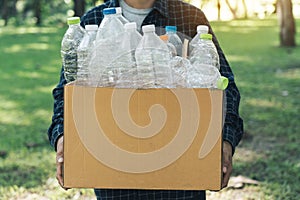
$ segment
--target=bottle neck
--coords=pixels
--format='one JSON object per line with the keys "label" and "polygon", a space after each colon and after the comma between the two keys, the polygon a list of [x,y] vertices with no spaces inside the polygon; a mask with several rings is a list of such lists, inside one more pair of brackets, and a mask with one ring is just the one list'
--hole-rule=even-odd
{"label": "bottle neck", "polygon": [[176,31],[167,31],[166,34],[176,34]]}

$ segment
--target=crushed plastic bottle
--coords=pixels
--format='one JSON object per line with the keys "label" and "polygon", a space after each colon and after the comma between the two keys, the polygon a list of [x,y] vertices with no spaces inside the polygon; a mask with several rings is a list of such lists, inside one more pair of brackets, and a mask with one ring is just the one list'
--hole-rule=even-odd
{"label": "crushed plastic bottle", "polygon": [[141,86],[139,87],[145,88],[158,87],[158,88],[162,87],[166,88],[173,87],[172,75],[170,66],[169,64],[170,60],[170,56],[168,48],[166,44],[156,35],[155,30],[155,25],[147,25],[142,27],[143,32],[144,34],[139,45],[138,46],[135,54],[137,65],[138,74],[141,81]]}
{"label": "crushed plastic bottle", "polygon": [[177,54],[178,56],[182,56],[183,46],[183,44],[180,38],[177,34],[177,27],[175,26],[167,26],[165,27],[166,33],[166,34],[168,37],[168,43],[170,43],[174,45],[176,49]]}
{"label": "crushed plastic bottle", "polygon": [[189,87],[196,88],[216,88],[224,90],[227,88],[228,83],[228,79],[225,77],[221,76],[221,75],[217,68],[213,66],[205,64],[201,64],[197,63],[198,64],[192,65],[192,69],[190,69],[188,73],[188,77]]}
{"label": "crushed plastic bottle", "polygon": [[126,88],[135,88],[137,83],[137,71],[136,66],[135,53],[136,49],[142,38],[141,34],[137,31],[137,24],[134,22],[130,23],[127,23],[124,25],[125,31],[122,37],[122,41],[118,50],[119,51],[119,55],[115,60],[113,64],[112,63],[115,72],[116,70],[118,75],[117,80],[117,86],[115,87]]}
{"label": "crushed plastic bottle", "polygon": [[188,80],[188,72],[192,67],[189,60],[185,58],[178,56],[176,56],[171,59],[170,64],[172,71],[174,86],[174,87],[179,88],[187,88],[189,87],[188,83],[189,84],[187,80]]}
{"label": "crushed plastic bottle", "polygon": [[89,78],[89,68],[88,70],[89,63],[91,60],[91,54],[94,43],[96,36],[98,28],[98,26],[96,25],[87,25],[85,26],[86,32],[79,46],[77,51],[78,59],[78,66],[77,79],[79,84],[88,84]]}
{"label": "crushed plastic bottle", "polygon": [[209,27],[205,25],[198,25],[197,28],[197,32],[196,34],[189,44],[189,54],[190,56],[192,52],[195,47],[200,40],[200,35],[203,34],[207,34],[209,31]]}
{"label": "crushed plastic bottle", "polygon": [[198,42],[189,58],[192,65],[197,64],[205,64],[210,65],[215,67],[219,70],[220,69],[219,58],[216,48],[213,42],[212,41],[212,35],[210,34],[201,34],[200,37],[201,40]]}
{"label": "crushed plastic bottle", "polygon": [[69,26],[69,27],[63,37],[61,45],[61,52],[62,62],[64,69],[64,75],[67,82],[70,82],[76,80],[78,67],[77,69],[77,50],[80,43],[84,35],[84,30],[80,25],[80,18],[78,17],[70,17],[72,18],[68,18],[67,22]]}

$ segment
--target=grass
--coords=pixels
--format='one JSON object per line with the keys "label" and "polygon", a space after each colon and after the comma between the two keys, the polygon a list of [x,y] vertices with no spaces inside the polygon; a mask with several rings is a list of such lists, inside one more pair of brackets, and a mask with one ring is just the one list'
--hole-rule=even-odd
{"label": "grass", "polygon": [[[233,176],[242,175],[261,182],[259,186],[247,185],[241,190],[226,189],[219,193],[208,193],[208,199],[300,199],[300,153],[299,122],[300,102],[300,48],[279,48],[278,27],[276,19],[270,19],[261,20],[243,20],[227,22],[217,22],[211,23],[235,74],[235,78],[242,97],[240,111],[245,123],[246,134],[235,154]],[[92,190],[73,190],[66,192],[59,188],[55,178],[55,153],[49,145],[46,132],[51,120],[53,102],[51,92],[58,80],[61,61],[59,55],[60,41],[65,29],[57,27],[25,28],[1,27],[0,32],[1,47],[0,52],[1,65],[0,70],[1,87],[0,92],[0,199],[93,199]],[[297,27],[300,27],[300,21],[297,19]],[[297,44],[300,44],[300,40],[297,35]]]}

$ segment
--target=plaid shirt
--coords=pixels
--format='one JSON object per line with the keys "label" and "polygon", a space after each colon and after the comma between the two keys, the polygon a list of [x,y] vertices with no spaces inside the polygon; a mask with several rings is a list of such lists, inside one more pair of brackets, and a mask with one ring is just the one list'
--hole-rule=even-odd
{"label": "plaid shirt", "polygon": [[[243,122],[239,115],[239,109],[240,95],[235,83],[233,73],[217,40],[213,32],[207,19],[202,11],[189,4],[185,3],[180,0],[156,0],[153,9],[144,20],[142,25],[154,24],[157,27],[162,27],[156,30],[164,30],[163,28],[168,25],[172,25],[177,26],[177,30],[187,38],[195,37],[197,25],[202,24],[210,27],[209,33],[213,34],[213,41],[218,51],[220,62],[220,70],[221,74],[229,79],[229,84],[226,90],[227,105],[226,112],[225,123],[223,129],[223,140],[227,141],[233,146],[233,152],[241,139],[243,132]],[[53,90],[54,104],[54,114],[52,119],[52,123],[48,130],[48,134],[51,145],[55,148],[57,139],[63,134],[63,119],[64,93],[63,88],[66,83],[66,81],[63,74],[64,72],[62,67],[59,85]],[[81,25],[84,27],[89,24],[100,24],[103,18],[102,9],[109,7],[119,7],[119,3],[118,0],[106,0],[105,3],[90,10],[81,18]],[[162,195],[162,199],[193,199],[194,195],[199,195],[199,191],[174,191],[170,193],[170,191],[161,191],[150,198],[151,199],[160,199],[153,197],[156,195]],[[133,199],[127,196],[132,194],[126,190],[119,190],[115,192],[107,192],[110,190],[102,190],[101,195],[103,199],[111,199],[112,196],[123,196],[116,199]],[[139,196],[140,192],[135,194]],[[148,199],[144,196],[142,199]],[[141,193],[142,197],[145,193]]]}

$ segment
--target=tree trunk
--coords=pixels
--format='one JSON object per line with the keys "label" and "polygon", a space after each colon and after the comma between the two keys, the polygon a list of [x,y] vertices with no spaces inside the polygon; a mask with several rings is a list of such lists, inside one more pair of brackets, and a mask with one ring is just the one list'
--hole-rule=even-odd
{"label": "tree trunk", "polygon": [[1,15],[4,21],[4,26],[7,26],[8,24],[8,8],[9,10],[8,6],[7,2],[8,4],[8,0],[4,0],[2,1],[3,5],[1,6],[3,6],[1,11]]}
{"label": "tree trunk", "polygon": [[41,1],[43,0],[34,0],[34,6],[33,4],[34,8],[34,14],[37,20],[36,23],[37,26],[40,26],[42,23],[42,10],[41,3],[42,5]]}
{"label": "tree trunk", "polygon": [[236,15],[237,7],[235,8],[233,8],[230,4],[229,0],[225,0],[225,1],[229,8],[232,14],[234,19],[237,19],[237,13]]}
{"label": "tree trunk", "polygon": [[294,18],[292,9],[293,7],[291,0],[278,0],[277,3],[277,11],[280,27],[280,45],[286,47],[292,47],[296,46],[295,37],[296,31],[295,24],[295,20]]}
{"label": "tree trunk", "polygon": [[221,18],[221,4],[220,0],[217,0],[218,16],[218,19],[220,22]]}
{"label": "tree trunk", "polygon": [[77,16],[81,17],[85,12],[85,0],[74,0],[74,8],[75,16]]}
{"label": "tree trunk", "polygon": [[248,17],[248,12],[247,5],[245,1],[246,0],[242,0],[243,6],[245,11],[245,15],[244,16],[246,20]]}

